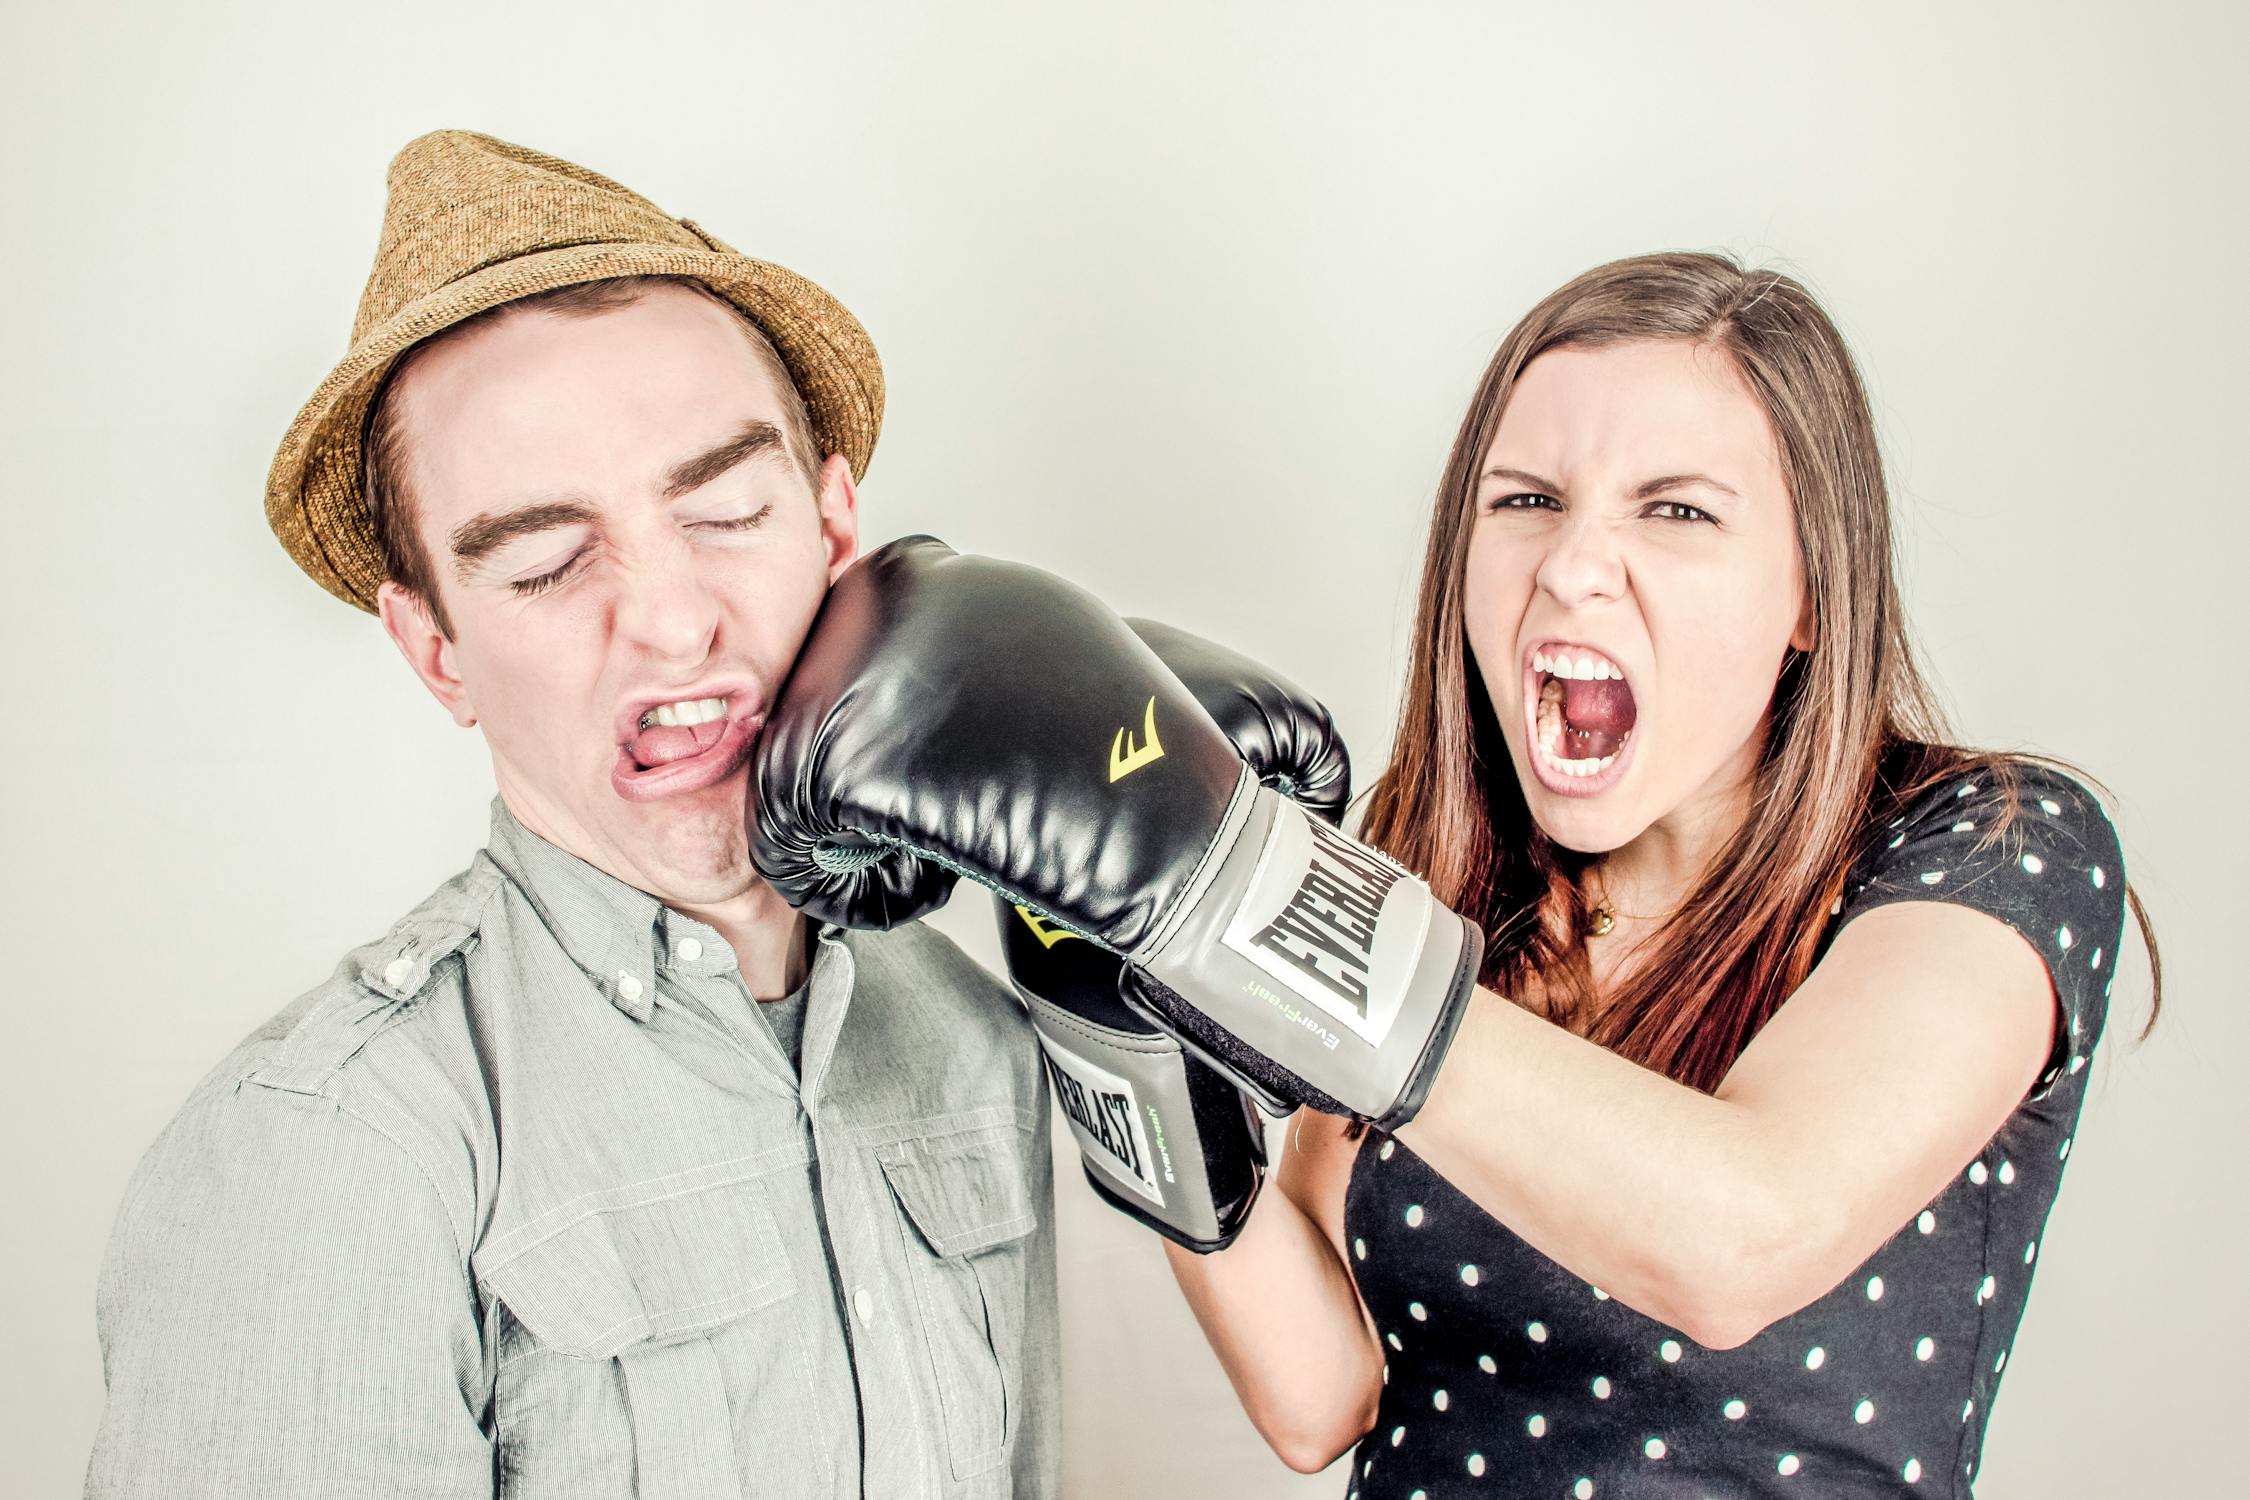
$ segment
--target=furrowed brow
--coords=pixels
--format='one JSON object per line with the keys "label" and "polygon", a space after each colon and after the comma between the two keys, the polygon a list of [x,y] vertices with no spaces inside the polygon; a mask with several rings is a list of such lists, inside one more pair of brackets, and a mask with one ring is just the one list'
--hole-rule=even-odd
{"label": "furrowed brow", "polygon": [[1686,473],[1655,478],[1644,482],[1636,488],[1635,499],[1646,499],[1670,489],[1688,485],[1702,485],[1737,499],[1742,497],[1731,487],[1706,475],[1695,473]]}
{"label": "furrowed brow", "polygon": [[458,576],[466,578],[478,563],[507,543],[519,537],[563,526],[596,520],[597,512],[592,505],[580,500],[557,500],[537,503],[502,512],[486,512],[455,528],[449,540]]}
{"label": "furrowed brow", "polygon": [[1560,497],[1562,488],[1552,481],[1527,471],[1506,467],[1496,467],[1486,471],[1483,477],[1487,480],[1496,480],[1520,485],[1547,495]]}
{"label": "furrowed brow", "polygon": [[751,420],[733,437],[677,465],[670,471],[663,488],[664,499],[675,499],[705,484],[747,459],[770,453],[778,456],[786,454],[785,438],[778,427],[762,420]]}

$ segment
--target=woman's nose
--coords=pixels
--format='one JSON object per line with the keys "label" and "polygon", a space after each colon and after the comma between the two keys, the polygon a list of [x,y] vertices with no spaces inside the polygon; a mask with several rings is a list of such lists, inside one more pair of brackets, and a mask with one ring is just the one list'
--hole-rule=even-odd
{"label": "woman's nose", "polygon": [[1623,592],[1625,571],[1616,537],[1600,517],[1582,512],[1566,516],[1562,524],[1550,533],[1550,544],[1535,574],[1537,586],[1567,607],[1618,597]]}

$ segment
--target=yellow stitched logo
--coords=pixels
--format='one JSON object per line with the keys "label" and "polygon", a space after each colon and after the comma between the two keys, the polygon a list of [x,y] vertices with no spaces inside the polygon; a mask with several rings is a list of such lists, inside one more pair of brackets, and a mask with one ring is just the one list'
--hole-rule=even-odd
{"label": "yellow stitched logo", "polygon": [[1120,727],[1113,742],[1110,754],[1109,781],[1113,783],[1164,756],[1164,751],[1158,738],[1154,718],[1154,695],[1147,702],[1144,721],[1145,744],[1135,744],[1128,730]]}
{"label": "yellow stitched logo", "polygon": [[1022,905],[1015,905],[1015,909],[1032,932],[1045,948],[1051,948],[1061,941],[1075,937],[1073,933],[1048,926],[1044,921]]}

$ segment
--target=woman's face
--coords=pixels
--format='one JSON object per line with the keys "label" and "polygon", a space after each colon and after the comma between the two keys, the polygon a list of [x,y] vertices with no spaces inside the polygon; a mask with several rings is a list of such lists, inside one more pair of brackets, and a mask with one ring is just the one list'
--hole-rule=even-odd
{"label": "woman's face", "polygon": [[1467,636],[1533,817],[1547,836],[1581,853],[1616,850],[1660,822],[1685,832],[1726,817],[1754,769],[1785,648],[1812,646],[1794,512],[1767,417],[1725,351],[1680,340],[1644,340],[1598,348],[1556,349],[1534,359],[1520,375],[1480,469],[1464,596]]}

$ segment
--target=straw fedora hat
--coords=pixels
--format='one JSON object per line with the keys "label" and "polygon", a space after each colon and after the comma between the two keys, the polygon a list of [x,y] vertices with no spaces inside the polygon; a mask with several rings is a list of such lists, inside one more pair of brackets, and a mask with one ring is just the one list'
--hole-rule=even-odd
{"label": "straw fedora hat", "polygon": [[641,273],[692,276],[743,310],[767,333],[805,400],[814,437],[823,451],[845,455],[855,477],[863,476],[877,437],[884,401],[883,375],[872,342],[857,320],[827,292],[784,268],[742,255],[688,219],[675,219],[614,181],[569,162],[478,133],[445,129],[406,144],[389,166],[387,207],[376,257],[353,324],[349,350],[300,411],[279,447],[268,476],[265,506],[270,528],[304,571],[335,596],[371,613],[386,573],[362,493],[362,436],[368,405],[386,370],[414,344],[490,306],[569,284]]}

